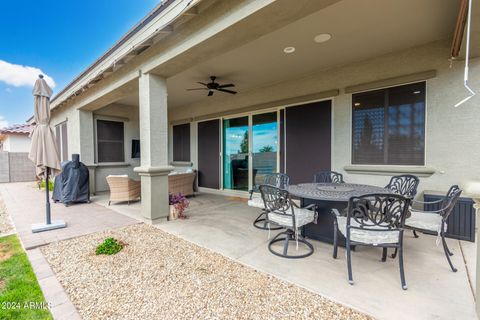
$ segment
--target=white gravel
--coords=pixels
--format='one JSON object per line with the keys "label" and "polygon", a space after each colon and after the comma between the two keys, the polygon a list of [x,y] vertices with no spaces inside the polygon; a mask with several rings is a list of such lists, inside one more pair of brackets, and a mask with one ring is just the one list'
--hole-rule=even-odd
{"label": "white gravel", "polygon": [[0,197],[0,237],[8,235],[15,233],[15,229],[2,199]]}
{"label": "white gravel", "polygon": [[[368,319],[368,317],[324,298],[311,292],[250,268],[223,256],[143,223],[122,228],[50,244],[41,249],[56,275],[84,319],[284,319]],[[111,236],[128,244],[119,254],[111,256],[96,256],[94,252],[97,245],[105,238]]]}

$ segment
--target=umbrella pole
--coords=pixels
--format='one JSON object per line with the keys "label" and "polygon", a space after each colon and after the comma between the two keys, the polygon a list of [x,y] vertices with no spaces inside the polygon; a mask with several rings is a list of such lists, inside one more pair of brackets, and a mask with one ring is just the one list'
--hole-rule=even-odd
{"label": "umbrella pole", "polygon": [[49,167],[46,167],[46,179],[45,177],[46,185],[46,224],[49,225],[51,224],[51,212],[50,208],[49,191]]}

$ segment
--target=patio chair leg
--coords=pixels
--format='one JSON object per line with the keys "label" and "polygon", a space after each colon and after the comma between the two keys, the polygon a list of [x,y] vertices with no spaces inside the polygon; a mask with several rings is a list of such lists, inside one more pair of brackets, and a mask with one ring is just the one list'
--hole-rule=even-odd
{"label": "patio chair leg", "polygon": [[337,258],[338,248],[338,224],[335,218],[334,223],[334,233],[333,254],[333,258],[335,259]]}
{"label": "patio chair leg", "polygon": [[351,259],[351,253],[350,242],[347,238],[346,245],[347,263],[348,276],[348,280],[349,284],[353,285],[354,284],[352,272]]}
{"label": "patio chair leg", "polygon": [[282,227],[278,226],[273,226],[268,224],[268,218],[267,220],[265,211],[261,211],[263,212],[254,220],[253,225],[256,228],[263,230],[278,230],[283,229]]}
{"label": "patio chair leg", "polygon": [[413,234],[415,238],[419,238],[419,236],[416,232],[416,230],[413,230]]}
{"label": "patio chair leg", "polygon": [[382,251],[382,257],[381,261],[384,262],[386,261],[388,251],[386,250],[388,250],[385,246]]}
{"label": "patio chair leg", "polygon": [[443,247],[444,249],[445,255],[450,266],[453,272],[457,272],[457,270],[453,265],[451,261],[450,256],[452,255],[448,247],[443,233],[441,234]]}
{"label": "patio chair leg", "polygon": [[110,200],[108,203],[108,206],[110,206],[111,202]]}
{"label": "patio chair leg", "polygon": [[287,234],[284,241],[283,255],[287,256],[289,243],[290,238],[288,234]]}
{"label": "patio chair leg", "polygon": [[403,290],[407,290],[407,286],[406,284],[404,271],[403,252],[403,245],[402,240],[399,245],[400,245],[398,252],[399,254],[399,261],[400,275],[402,288]]}
{"label": "patio chair leg", "polygon": [[397,255],[398,249],[399,248],[395,248],[394,252],[391,256],[392,259],[395,259]]}

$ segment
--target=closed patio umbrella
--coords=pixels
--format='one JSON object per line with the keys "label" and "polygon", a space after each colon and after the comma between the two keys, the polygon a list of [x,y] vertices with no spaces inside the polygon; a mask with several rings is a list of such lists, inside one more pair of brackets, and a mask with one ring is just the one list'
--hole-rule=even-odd
{"label": "closed patio umbrella", "polygon": [[42,74],[36,81],[33,89],[34,103],[34,114],[35,126],[31,134],[31,147],[29,155],[29,159],[33,161],[36,167],[36,172],[37,176],[45,178],[46,184],[46,224],[34,224],[32,227],[32,232],[36,232],[45,231],[53,229],[62,228],[66,226],[65,222],[60,220],[51,221],[49,194],[49,175],[53,176],[58,175],[61,171],[60,161],[54,135],[50,127],[50,97],[52,94],[52,90],[43,78]]}

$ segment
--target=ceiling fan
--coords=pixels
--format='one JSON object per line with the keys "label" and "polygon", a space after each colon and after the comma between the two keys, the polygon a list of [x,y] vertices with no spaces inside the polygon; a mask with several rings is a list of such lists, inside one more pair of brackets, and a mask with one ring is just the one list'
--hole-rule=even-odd
{"label": "ceiling fan", "polygon": [[208,90],[208,92],[207,96],[212,96],[214,93],[214,91],[219,91],[232,94],[236,94],[238,92],[230,90],[224,88],[234,87],[236,85],[229,83],[231,84],[222,84],[222,85],[216,82],[215,83],[216,77],[216,76],[210,76],[211,82],[207,83],[201,82],[196,82],[198,83],[204,86],[205,87],[199,88],[193,88],[187,89],[187,91],[200,90]]}

